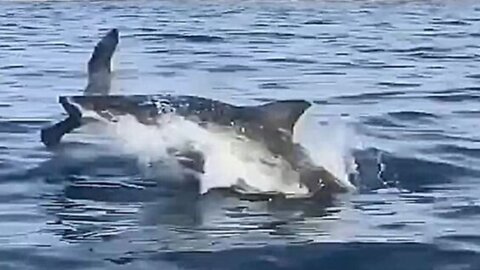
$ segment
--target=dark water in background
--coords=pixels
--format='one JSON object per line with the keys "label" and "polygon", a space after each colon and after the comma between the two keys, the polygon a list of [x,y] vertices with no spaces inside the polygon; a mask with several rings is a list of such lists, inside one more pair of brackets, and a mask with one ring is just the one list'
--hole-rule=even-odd
{"label": "dark water in background", "polygon": [[[480,142],[478,118],[480,114],[480,5],[474,1],[391,1],[154,1],[1,2],[0,11],[0,269],[414,269],[480,269]],[[304,98],[317,103],[310,113],[322,123],[342,122],[349,126],[362,146],[356,154],[363,163],[364,180],[360,193],[340,198],[334,206],[324,208],[307,202],[250,202],[216,196],[197,198],[194,194],[142,178],[135,160],[91,148],[88,156],[72,158],[61,151],[49,152],[39,143],[39,128],[63,117],[57,95],[81,93],[86,81],[86,62],[96,41],[109,27],[119,27],[122,40],[115,61],[115,91],[122,93],[157,93],[161,91],[183,94],[196,94],[237,103],[256,103],[266,99]],[[401,188],[384,188],[376,178],[376,159],[380,156],[386,166],[381,178]],[[79,141],[66,144],[63,152],[82,149],[85,145]]]}

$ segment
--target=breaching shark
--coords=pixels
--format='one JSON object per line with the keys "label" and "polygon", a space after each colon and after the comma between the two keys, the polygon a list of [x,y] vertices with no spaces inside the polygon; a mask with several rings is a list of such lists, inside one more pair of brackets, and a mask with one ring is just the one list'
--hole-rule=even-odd
{"label": "breaching shark", "polygon": [[[271,155],[283,158],[299,176],[299,184],[305,186],[308,190],[310,197],[330,197],[334,194],[350,190],[344,183],[323,167],[315,164],[303,146],[293,141],[293,132],[295,124],[302,114],[310,107],[311,103],[305,100],[280,100],[256,106],[237,106],[216,100],[195,96],[183,95],[179,96],[166,94],[152,95],[110,95],[111,77],[111,60],[119,41],[119,33],[117,29],[111,29],[96,45],[88,63],[88,84],[84,91],[84,95],[60,96],[59,101],[69,116],[62,121],[41,130],[41,141],[48,147],[54,147],[59,144],[63,136],[89,122],[86,111],[95,112],[97,116],[104,120],[115,122],[118,116],[130,115],[143,125],[157,125],[159,120],[167,114],[172,113],[185,119],[203,125],[213,125],[230,129],[239,134],[264,145]],[[182,154],[187,157],[190,163],[185,165],[202,173],[204,158],[201,153],[193,152],[186,152]]]}

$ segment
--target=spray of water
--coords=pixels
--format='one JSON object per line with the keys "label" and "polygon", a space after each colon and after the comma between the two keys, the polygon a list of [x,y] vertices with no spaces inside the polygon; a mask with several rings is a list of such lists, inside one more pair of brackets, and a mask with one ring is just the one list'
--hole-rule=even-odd
{"label": "spray of water", "polygon": [[[119,118],[117,122],[107,125],[107,133],[113,138],[117,149],[121,149],[126,153],[135,155],[143,166],[161,161],[174,171],[183,169],[176,158],[170,154],[169,149],[176,149],[181,151],[187,149],[202,152],[205,158],[204,173],[199,175],[202,194],[212,188],[227,187],[238,184],[240,180],[259,192],[276,191],[287,193],[304,194],[308,191],[299,185],[298,176],[283,159],[273,157],[263,145],[227,130],[213,127],[205,127],[172,114],[162,119],[158,126],[148,126],[138,123],[133,117],[127,116]],[[330,170],[348,185],[347,175],[349,169],[345,162],[347,146],[341,136],[333,134],[316,134],[309,129],[305,128],[308,121],[304,121],[295,131],[298,135],[295,139],[308,147],[314,161]]]}
{"label": "spray of water", "polygon": [[355,161],[351,151],[355,146],[356,142],[354,134],[342,121],[332,121],[324,125],[319,125],[317,119],[312,115],[307,113],[297,121],[294,131],[294,141],[301,143],[308,151],[315,164],[323,166],[341,180],[344,185],[352,190],[356,189],[349,179],[350,176],[357,173]]}

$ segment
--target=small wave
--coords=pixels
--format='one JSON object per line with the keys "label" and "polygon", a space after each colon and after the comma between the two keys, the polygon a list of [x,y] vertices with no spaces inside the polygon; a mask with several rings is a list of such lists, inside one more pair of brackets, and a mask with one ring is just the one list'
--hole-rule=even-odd
{"label": "small wave", "polygon": [[450,52],[453,50],[449,48],[432,47],[424,46],[416,46],[416,47],[397,49],[393,49],[389,50],[389,52],[396,53],[421,53],[436,52],[441,53]]}
{"label": "small wave", "polygon": [[317,61],[312,59],[298,58],[267,58],[269,59],[264,59],[262,60],[266,62],[283,63],[288,63],[305,64],[313,64],[317,63]]}
{"label": "small wave", "polygon": [[132,36],[141,38],[142,39],[148,41],[168,40],[175,39],[179,39],[184,40],[188,42],[199,43],[206,43],[223,42],[224,40],[223,38],[218,36],[204,35],[196,35],[182,34],[160,33],[149,32],[147,33],[137,33],[132,35]]}
{"label": "small wave", "polygon": [[189,69],[196,65],[197,63],[193,61],[188,61],[186,62],[176,62],[172,63],[156,64],[155,67],[160,68],[175,69],[180,69],[182,70]]}
{"label": "small wave", "polygon": [[[168,187],[168,183],[163,184],[160,189],[149,188],[147,189],[140,185],[127,184],[121,181],[115,182],[110,181],[106,182],[92,181],[76,181],[65,188],[65,196],[70,199],[90,200],[98,202],[143,202],[154,201],[158,198],[164,196],[169,196]],[[182,192],[185,196],[188,186],[181,186]]]}
{"label": "small wave", "polygon": [[468,101],[479,100],[480,98],[480,96],[476,95],[466,94],[451,94],[447,95],[429,95],[424,98],[426,98],[431,99],[436,101],[447,102],[459,102]]}
{"label": "small wave", "polygon": [[430,94],[434,94],[447,95],[460,93],[463,92],[459,89],[447,89],[445,90],[438,90],[430,92],[426,92],[424,93]]}
{"label": "small wave", "polygon": [[418,111],[400,111],[396,112],[389,112],[388,115],[396,119],[401,120],[407,120],[405,121],[412,120],[430,119],[434,119],[439,118],[437,115],[430,113]]}
{"label": "small wave", "polygon": [[447,20],[435,19],[430,22],[430,23],[434,25],[443,25],[460,26],[467,26],[471,25],[471,24],[465,21],[459,20]]}
{"label": "small wave", "polygon": [[247,9],[243,7],[236,7],[234,8],[233,8],[226,10],[220,12],[220,14],[224,15],[231,14],[239,14],[245,11]]}
{"label": "small wave", "polygon": [[475,86],[471,86],[469,87],[465,87],[456,89],[459,91],[457,92],[476,92],[474,93],[480,92],[480,87]]}
{"label": "small wave", "polygon": [[236,65],[230,64],[232,65],[226,65],[219,67],[208,68],[207,70],[210,72],[215,73],[230,73],[242,71],[257,71],[257,69],[249,66],[241,65]]}
{"label": "small wave", "polygon": [[355,63],[350,61],[334,61],[332,62],[327,62],[326,61],[325,66],[330,67],[330,66],[336,69],[337,68],[351,68],[358,67],[358,64]]}
{"label": "small wave", "polygon": [[189,268],[194,268],[200,264],[207,269],[223,269],[226,261],[230,263],[229,269],[235,270],[244,269],[246,265],[255,265],[262,269],[310,269],[313,265],[326,266],[330,269],[359,269],[382,270],[386,268],[394,270],[413,268],[418,270],[437,269],[457,269],[464,264],[466,269],[471,269],[478,264],[478,252],[466,252],[455,250],[446,250],[433,244],[418,243],[408,238],[390,236],[387,243],[377,241],[382,238],[377,235],[365,236],[354,242],[340,243],[305,243],[286,245],[257,244],[253,247],[246,246],[234,248],[217,250],[213,247],[205,250],[209,252],[175,252],[161,253],[150,255],[151,259],[159,262],[164,261],[179,263]]}
{"label": "small wave", "polygon": [[334,71],[310,71],[303,73],[306,75],[315,75],[332,76],[343,76],[347,74],[346,72]]}
{"label": "small wave", "polygon": [[205,35],[171,35],[167,36],[165,35],[166,38],[170,37],[177,38],[182,38],[190,42],[221,42],[225,40],[222,37]]}
{"label": "small wave", "polygon": [[5,70],[20,69],[25,68],[25,66],[20,64],[14,64],[12,65],[8,65],[0,66],[0,70]]}
{"label": "small wave", "polygon": [[423,158],[418,158],[395,155],[386,151],[374,148],[356,150],[354,153],[355,160],[358,165],[358,171],[362,182],[361,184],[371,188],[383,187],[385,184],[392,183],[410,191],[423,191],[430,188],[435,189],[431,185],[443,184],[452,182],[457,178],[467,176],[476,176],[480,173],[468,167],[459,166],[444,162],[434,161]]}
{"label": "small wave", "polygon": [[438,54],[422,52],[417,52],[419,53],[411,53],[407,55],[407,56],[415,58],[427,59],[438,60],[469,60],[476,59],[477,56],[473,54],[455,54],[457,55],[452,54],[448,55],[449,54]]}
{"label": "small wave", "polygon": [[116,18],[134,19],[137,19],[142,17],[142,15],[138,14],[120,14],[116,15]]}
{"label": "small wave", "polygon": [[458,111],[453,111],[454,114],[459,114],[467,116],[475,117],[479,117],[480,115],[480,110],[456,110]]}
{"label": "small wave", "polygon": [[479,205],[469,204],[471,205],[468,204],[461,206],[449,206],[448,209],[441,211],[436,211],[436,215],[446,218],[457,219],[468,219],[473,217],[471,216],[480,216],[480,207]]}
{"label": "small wave", "polygon": [[384,64],[380,66],[380,68],[385,69],[404,69],[415,68],[415,66],[414,65],[402,64]]}
{"label": "small wave", "polygon": [[36,128],[42,125],[44,125],[48,123],[48,121],[44,120],[39,120],[31,119],[33,120],[25,119],[19,119],[15,120],[15,119],[4,120],[0,118],[0,133],[13,133],[22,134],[26,133],[35,132],[33,128]]}
{"label": "small wave", "polygon": [[29,46],[37,47],[47,49],[68,48],[73,46],[72,45],[62,42],[57,42],[49,41],[51,42],[45,41],[47,42],[30,43]]}
{"label": "small wave", "polygon": [[344,100],[380,100],[386,98],[393,98],[407,94],[405,93],[407,92],[399,91],[393,91],[389,92],[383,92],[365,93],[356,95],[342,96],[338,96],[333,99]]}
{"label": "small wave", "polygon": [[259,88],[262,89],[289,89],[289,87],[281,84],[275,83],[263,83],[259,85]]}
{"label": "small wave", "polygon": [[358,47],[352,46],[354,48],[360,52],[363,53],[373,53],[371,54],[377,53],[381,53],[386,51],[385,49],[372,47],[366,46],[361,46],[363,47],[357,46]]}
{"label": "small wave", "polygon": [[[42,72],[44,71],[33,71],[23,70],[20,72],[16,72],[12,74],[12,75],[20,77],[34,77],[36,78],[43,77],[46,75]],[[23,78],[24,80],[28,78]]]}
{"label": "small wave", "polygon": [[338,24],[337,22],[330,20],[325,20],[317,19],[315,20],[309,20],[304,22],[305,25],[334,25]]}
{"label": "small wave", "polygon": [[376,84],[380,86],[392,87],[390,88],[405,87],[419,87],[423,85],[419,83],[400,82],[380,82]]}
{"label": "small wave", "polygon": [[470,243],[476,245],[478,246],[476,247],[480,247],[480,235],[468,234],[464,234],[460,233],[458,234],[454,234],[444,235],[437,238],[439,240],[445,240],[458,242],[463,243]]}
{"label": "small wave", "polygon": [[272,32],[254,31],[251,31],[247,32],[233,32],[229,33],[229,35],[236,36],[245,36],[250,38],[255,37],[275,38],[276,39],[288,39],[296,37],[296,34],[292,33]]}
{"label": "small wave", "polygon": [[441,145],[436,145],[435,148],[434,152],[438,152],[440,153],[445,152],[447,153],[458,154],[474,158],[480,158],[480,149],[476,148],[464,147],[459,145],[445,144],[439,144]]}
{"label": "small wave", "polygon": [[396,123],[390,119],[383,117],[375,117],[371,116],[373,117],[367,117],[362,123],[369,126],[385,127],[396,128],[403,128],[407,126],[403,125]]}
{"label": "small wave", "polygon": [[170,50],[169,49],[155,48],[146,48],[143,52],[147,54],[165,54],[170,52]]}
{"label": "small wave", "polygon": [[158,30],[154,28],[148,27],[142,27],[134,29],[141,32],[157,32]]}
{"label": "small wave", "polygon": [[480,79],[480,74],[476,73],[477,74],[470,74],[466,75],[467,78],[478,79]]}

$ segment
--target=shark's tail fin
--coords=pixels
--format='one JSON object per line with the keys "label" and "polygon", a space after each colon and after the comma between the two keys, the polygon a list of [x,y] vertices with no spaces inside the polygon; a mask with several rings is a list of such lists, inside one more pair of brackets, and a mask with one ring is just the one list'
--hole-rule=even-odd
{"label": "shark's tail fin", "polygon": [[110,91],[111,81],[111,60],[116,48],[119,41],[119,34],[117,29],[111,29],[97,44],[88,63],[88,84],[84,92],[85,95],[93,95],[97,94],[104,95],[108,95]]}

